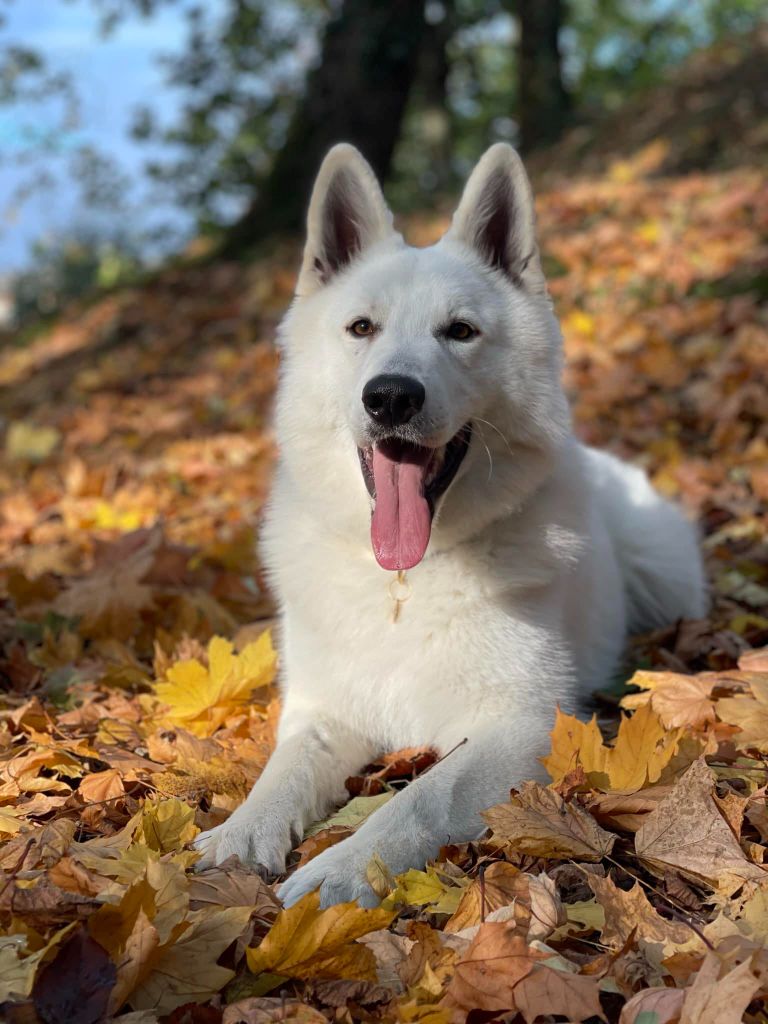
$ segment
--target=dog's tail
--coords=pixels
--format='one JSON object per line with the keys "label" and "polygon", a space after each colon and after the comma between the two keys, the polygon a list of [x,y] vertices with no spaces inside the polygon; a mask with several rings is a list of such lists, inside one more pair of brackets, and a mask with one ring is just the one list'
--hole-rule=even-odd
{"label": "dog's tail", "polygon": [[604,452],[587,449],[591,477],[596,487],[599,503],[620,566],[626,593],[628,627],[631,632],[641,632],[672,623],[681,618],[701,618],[706,614],[708,603],[704,571],[696,530],[679,509],[656,492],[643,471],[625,463]]}

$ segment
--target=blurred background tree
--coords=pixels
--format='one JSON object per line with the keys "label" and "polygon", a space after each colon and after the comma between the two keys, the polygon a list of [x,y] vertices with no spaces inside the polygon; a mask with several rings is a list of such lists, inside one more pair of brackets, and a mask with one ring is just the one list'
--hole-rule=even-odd
{"label": "blurred background tree", "polygon": [[[531,153],[556,144],[569,129],[593,125],[675,71],[694,51],[728,37],[747,38],[766,14],[763,0],[430,0],[225,0],[215,5],[189,0],[78,0],[97,9],[106,35],[137,14],[150,21],[176,5],[185,12],[186,38],[179,52],[163,59],[167,87],[181,97],[173,119],[164,118],[151,97],[134,113],[133,136],[153,146],[147,169],[164,200],[190,212],[200,235],[214,237],[220,253],[239,257],[275,233],[299,229],[311,181],[323,152],[342,137],[356,143],[367,155],[401,208],[436,200],[453,189],[485,145],[505,139]],[[47,66],[44,52],[10,46],[0,61],[0,103],[58,102],[62,124],[77,119],[77,96],[72,81]],[[71,172],[83,187],[88,208],[119,211],[128,191],[110,156],[83,146],[71,154]],[[77,247],[106,229],[106,242],[126,251],[131,271],[146,247],[140,236],[127,238],[125,212],[120,232],[88,225],[73,241]],[[57,145],[57,132],[29,141],[38,152]],[[70,251],[62,241],[46,249],[46,261]],[[44,176],[27,187],[45,188]]]}

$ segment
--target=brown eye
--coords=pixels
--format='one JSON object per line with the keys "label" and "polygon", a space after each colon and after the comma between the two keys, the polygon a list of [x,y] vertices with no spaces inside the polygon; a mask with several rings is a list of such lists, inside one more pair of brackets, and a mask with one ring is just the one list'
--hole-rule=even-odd
{"label": "brown eye", "polygon": [[372,335],[375,329],[373,324],[368,318],[359,318],[349,325],[348,330],[353,334],[359,337],[363,337]]}
{"label": "brown eye", "polygon": [[459,341],[467,341],[476,335],[477,331],[468,323],[461,321],[455,321],[448,326],[445,333],[448,338]]}

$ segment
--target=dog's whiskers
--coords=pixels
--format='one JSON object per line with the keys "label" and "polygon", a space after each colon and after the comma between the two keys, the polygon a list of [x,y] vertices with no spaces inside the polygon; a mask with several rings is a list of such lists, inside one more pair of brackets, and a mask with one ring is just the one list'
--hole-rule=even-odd
{"label": "dog's whiskers", "polygon": [[475,416],[473,418],[473,422],[482,423],[487,425],[493,429],[501,438],[505,443],[510,454],[513,454],[513,450],[511,444],[507,438],[498,427],[489,421],[479,417]]}
{"label": "dog's whiskers", "polygon": [[483,436],[482,428],[478,428],[478,432],[480,437],[481,442],[487,454],[489,462],[489,468],[488,483],[490,483],[493,475],[493,459],[489,448]]}

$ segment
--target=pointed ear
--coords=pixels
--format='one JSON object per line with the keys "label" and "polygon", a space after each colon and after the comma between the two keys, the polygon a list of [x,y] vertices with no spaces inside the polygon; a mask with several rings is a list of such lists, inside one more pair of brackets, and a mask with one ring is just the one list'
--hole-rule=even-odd
{"label": "pointed ear", "polygon": [[307,239],[297,289],[298,294],[307,295],[327,283],[359,254],[372,244],[394,235],[393,220],[373,170],[356,148],[348,144],[338,144],[331,149],[323,161],[314,185],[307,218]]}
{"label": "pointed ear", "polygon": [[535,291],[545,291],[545,284],[541,273],[535,235],[535,215],[531,187],[521,160],[514,148],[499,142],[488,149],[470,175],[446,238],[464,243],[475,250],[486,264],[502,271],[516,284]]}

